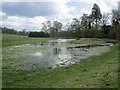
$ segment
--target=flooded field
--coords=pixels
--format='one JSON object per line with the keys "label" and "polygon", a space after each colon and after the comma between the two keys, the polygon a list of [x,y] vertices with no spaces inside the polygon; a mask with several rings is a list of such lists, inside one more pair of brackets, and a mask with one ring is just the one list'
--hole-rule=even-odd
{"label": "flooded field", "polygon": [[[33,44],[26,44],[15,46],[14,46],[3,48],[3,60],[4,58],[3,64],[4,66],[8,65],[14,67],[15,67],[16,70],[28,70],[34,68],[55,68],[63,66],[66,66],[70,64],[76,64],[80,62],[82,60],[94,55],[98,55],[104,52],[106,52],[110,50],[110,48],[109,46],[113,45],[112,43],[96,44],[92,45],[86,44],[76,44],[71,42],[76,39],[59,39],[57,40],[51,40],[45,43]],[[10,59],[9,61],[7,60]]]}

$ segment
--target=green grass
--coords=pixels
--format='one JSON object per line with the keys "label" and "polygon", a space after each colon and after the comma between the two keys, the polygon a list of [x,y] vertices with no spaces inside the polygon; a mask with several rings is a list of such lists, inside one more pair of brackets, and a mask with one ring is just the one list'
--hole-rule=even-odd
{"label": "green grass", "polygon": [[[13,72],[15,71],[13,68],[9,67],[9,69],[7,69],[3,68],[3,87],[12,88],[50,88],[117,88],[118,86],[118,57],[117,46],[112,46],[111,49],[111,51],[104,53],[98,56],[93,56],[85,60],[83,60],[78,64],[71,65],[66,67],[61,67],[56,69],[50,70],[49,68],[47,69],[35,69],[23,71],[19,71]],[[30,73],[33,74],[30,76],[26,76]]]}
{"label": "green grass", "polygon": [[[23,70],[16,70],[16,67],[13,67],[9,65],[3,65],[2,70],[3,68],[2,75],[2,84],[3,88],[117,88],[118,86],[118,49],[117,45],[109,47],[112,49],[108,52],[106,52],[98,56],[93,56],[84,60],[77,64],[66,66],[68,67],[62,67],[50,70],[52,69],[50,68],[43,69],[41,68],[37,69]],[[4,49],[5,47],[11,46],[30,43],[38,43],[43,42],[49,40],[51,40],[51,38],[32,38],[19,36],[17,35],[3,34],[3,38],[2,40]],[[79,43],[104,43],[108,41],[113,41],[115,40],[105,39],[82,39],[74,42]],[[10,61],[15,61],[13,57],[12,59],[7,59],[6,61],[12,62]],[[17,59],[16,63],[19,62]]]}
{"label": "green grass", "polygon": [[15,45],[28,44],[34,44],[43,42],[54,39],[52,38],[33,38],[25,36],[16,35],[12,34],[2,34],[2,47],[15,46]]}

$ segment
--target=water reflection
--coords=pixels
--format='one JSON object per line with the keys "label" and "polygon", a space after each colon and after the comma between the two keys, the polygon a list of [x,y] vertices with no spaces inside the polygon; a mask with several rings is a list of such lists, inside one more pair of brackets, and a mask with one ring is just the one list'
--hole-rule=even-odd
{"label": "water reflection", "polygon": [[[91,56],[100,54],[101,53],[109,50],[109,47],[107,46],[102,47],[88,48],[80,48],[76,47],[78,48],[72,47],[74,48],[62,47],[56,48],[49,50],[46,52],[47,51],[41,53],[40,55],[37,59],[37,63],[39,63],[43,65],[45,68],[45,66],[48,67],[48,66],[54,68],[60,66],[66,66],[70,64],[74,64],[80,62],[80,60],[87,58]],[[34,56],[34,53],[32,57],[34,57],[35,59],[36,52]],[[36,62],[34,58],[33,61],[34,59],[34,63]]]}
{"label": "water reflection", "polygon": [[[41,44],[41,43],[34,45],[29,44],[18,46],[8,48],[4,49],[4,55],[3,57],[7,59],[14,58],[14,60],[17,60],[17,63],[13,63],[15,68],[16,65],[17,69],[21,69],[25,70],[26,69],[37,68],[41,68],[45,67],[46,68],[50,68],[48,67],[54,68],[62,66],[66,66],[70,64],[73,64],[78,63],[82,60],[89,57],[94,55],[98,55],[102,53],[103,52],[109,51],[109,46],[113,44],[112,43],[100,44],[93,45],[79,44],[73,45],[75,44],[68,44],[74,39],[60,39],[56,40],[52,40],[46,43]],[[43,48],[47,48],[48,49],[40,50]],[[8,64],[11,65],[11,64],[12,63]],[[60,46],[63,45],[65,46]],[[19,64],[18,62],[19,60]]]}

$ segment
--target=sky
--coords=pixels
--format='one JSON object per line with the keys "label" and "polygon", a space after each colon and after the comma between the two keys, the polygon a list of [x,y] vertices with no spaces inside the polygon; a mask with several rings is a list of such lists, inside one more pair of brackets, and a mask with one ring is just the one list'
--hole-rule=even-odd
{"label": "sky", "polygon": [[0,4],[2,4],[2,6],[0,9],[0,26],[4,27],[12,28],[16,30],[21,30],[25,29],[28,31],[40,31],[42,27],[42,23],[49,20],[52,21],[56,20],[62,22],[63,24],[64,25],[70,23],[74,17],[75,18],[80,19],[80,17],[84,14],[91,14],[91,12],[92,8],[95,3],[99,6],[102,14],[105,13],[111,12],[113,9],[117,10],[118,8],[118,1],[120,0],[3,0]]}

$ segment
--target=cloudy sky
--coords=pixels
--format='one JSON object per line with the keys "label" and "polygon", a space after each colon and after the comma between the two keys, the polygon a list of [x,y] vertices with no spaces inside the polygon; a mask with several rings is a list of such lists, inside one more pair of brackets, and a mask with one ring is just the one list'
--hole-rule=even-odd
{"label": "cloudy sky", "polygon": [[52,21],[55,20],[62,22],[63,24],[68,23],[70,23],[72,19],[76,17],[77,18],[79,19],[82,15],[84,13],[91,14],[91,10],[95,2],[98,6],[99,6],[102,13],[106,12],[111,12],[111,10],[119,8],[118,7],[118,1],[120,0],[25,0],[27,2],[23,2],[25,1],[23,0],[5,0],[1,2],[2,6],[0,9],[0,26],[5,26],[11,28],[15,28],[13,29],[20,30],[25,29],[31,31],[31,30],[33,31],[40,30],[42,26],[41,23],[48,20]]}

